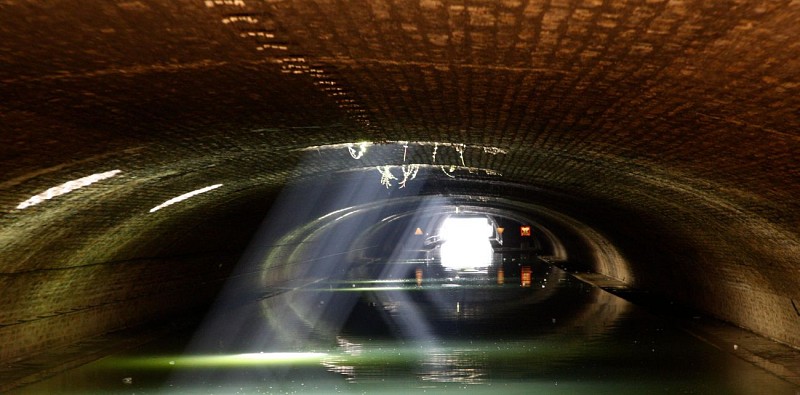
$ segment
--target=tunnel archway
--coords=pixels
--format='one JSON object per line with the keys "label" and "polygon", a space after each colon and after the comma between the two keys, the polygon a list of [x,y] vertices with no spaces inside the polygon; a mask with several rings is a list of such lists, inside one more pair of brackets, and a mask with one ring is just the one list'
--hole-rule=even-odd
{"label": "tunnel archway", "polygon": [[[327,231],[305,240],[314,226],[338,227],[329,219],[347,214],[343,223],[359,218],[371,226],[392,215],[408,216],[437,198],[535,227],[553,247],[552,262],[572,272],[593,272],[618,283],[687,306],[794,350],[800,345],[799,183],[800,75],[796,41],[800,8],[796,1],[578,1],[506,1],[457,4],[446,1],[362,1],[357,8],[329,1],[224,1],[48,2],[11,0],[0,7],[0,96],[0,343],[0,360],[21,364],[30,357],[209,306],[229,282],[248,287],[277,273],[251,264],[265,258],[247,246],[285,237],[299,246],[276,246],[268,260],[302,262],[324,238],[358,240],[361,234]],[[317,202],[298,212],[279,212],[292,199]],[[302,265],[287,267],[283,280],[303,274]],[[329,255],[346,252],[329,246]]]}

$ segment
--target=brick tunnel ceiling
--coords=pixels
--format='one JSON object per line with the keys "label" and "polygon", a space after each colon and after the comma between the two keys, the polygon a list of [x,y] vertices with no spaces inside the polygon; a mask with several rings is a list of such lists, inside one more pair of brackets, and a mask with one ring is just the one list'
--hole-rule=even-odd
{"label": "brick tunnel ceiling", "polygon": [[[328,184],[361,169],[379,184],[377,166],[390,165],[395,179],[386,194],[400,193],[401,164],[418,164],[429,177],[425,193],[482,196],[535,204],[570,216],[607,237],[631,263],[636,286],[656,290],[775,339],[800,347],[800,233],[800,42],[800,1],[523,1],[261,1],[251,0],[115,1],[10,1],[0,4],[0,122],[2,126],[0,248],[2,252],[3,325],[10,328],[38,317],[73,309],[90,309],[109,300],[160,300],[151,276],[189,294],[186,281],[213,278],[217,260],[239,253],[286,181],[323,177]],[[220,184],[217,188],[152,214],[147,211],[176,196]],[[72,192],[39,201],[29,199],[59,186]],[[69,280],[44,286],[32,285],[50,273]],[[83,178],[84,187],[63,183]],[[348,143],[373,142],[365,149]]]}

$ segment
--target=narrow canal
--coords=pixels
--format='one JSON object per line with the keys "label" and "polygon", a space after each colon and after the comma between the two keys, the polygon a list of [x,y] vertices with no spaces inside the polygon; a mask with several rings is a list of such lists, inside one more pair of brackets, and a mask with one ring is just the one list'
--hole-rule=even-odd
{"label": "narrow canal", "polygon": [[14,393],[137,394],[206,394],[371,393],[392,394],[425,393],[584,394],[798,394],[798,388],[730,354],[701,341],[677,327],[620,298],[578,280],[559,269],[540,262],[531,264],[530,284],[521,285],[521,265],[506,264],[500,277],[498,271],[449,273],[410,268],[411,273],[394,279],[319,281],[307,286],[288,288],[254,303],[218,306],[203,324],[136,349],[113,355],[30,386]]}

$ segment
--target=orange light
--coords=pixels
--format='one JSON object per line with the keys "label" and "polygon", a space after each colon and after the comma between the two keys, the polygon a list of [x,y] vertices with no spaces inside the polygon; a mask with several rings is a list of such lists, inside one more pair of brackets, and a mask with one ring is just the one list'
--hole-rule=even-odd
{"label": "orange light", "polygon": [[416,235],[421,235],[423,234],[423,230],[422,229],[418,227],[418,229],[417,227],[414,233]]}
{"label": "orange light", "polygon": [[523,236],[531,236],[531,227],[529,226],[521,226],[520,229],[520,235]]}
{"label": "orange light", "polygon": [[497,275],[497,284],[499,285],[503,285],[504,283],[504,270],[501,266],[498,270]]}
{"label": "orange light", "polygon": [[422,286],[423,272],[421,268],[417,268],[415,274],[417,286]]}
{"label": "orange light", "polygon": [[498,234],[501,235],[503,234],[504,230],[504,228],[502,227],[497,227],[496,229]]}
{"label": "orange light", "polygon": [[521,269],[521,286],[524,287],[530,287],[531,285],[531,280],[532,276],[531,271],[531,267],[529,266],[523,266]]}

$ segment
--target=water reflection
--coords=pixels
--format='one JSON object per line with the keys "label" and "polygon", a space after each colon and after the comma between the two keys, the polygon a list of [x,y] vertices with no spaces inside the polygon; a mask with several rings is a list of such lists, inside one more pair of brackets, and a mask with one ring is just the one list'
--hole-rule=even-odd
{"label": "water reflection", "polygon": [[[478,275],[471,271],[468,276],[429,278],[421,287],[414,281],[374,281],[353,305],[351,316],[336,335],[339,353],[326,359],[324,364],[329,371],[341,374],[354,383],[389,377],[414,376],[419,382],[468,384],[472,385],[489,383],[497,372],[508,368],[508,364],[525,371],[534,351],[549,349],[537,343],[541,338],[567,332],[572,339],[561,339],[561,350],[568,350],[572,343],[582,346],[587,339],[598,338],[615,327],[617,319],[625,314],[630,305],[625,301],[571,279],[562,271],[540,262],[530,269],[537,287],[522,288],[518,276],[509,284],[498,285],[493,274],[486,271]],[[555,363],[558,353],[552,352],[547,355]],[[348,288],[340,287],[329,291],[336,294]],[[322,286],[316,292],[326,292]]]}
{"label": "water reflection", "polygon": [[[397,280],[348,278],[310,283],[270,294],[260,302],[231,306],[213,322],[187,335],[194,337],[188,348],[178,347],[187,340],[174,336],[144,348],[102,360],[25,389],[25,393],[201,393],[344,393],[475,392],[636,394],[657,392],[688,393],[795,394],[793,386],[704,343],[612,295],[585,284],[546,264],[531,262],[533,287],[521,287],[519,274],[509,277],[505,285],[498,285],[492,268],[481,276],[429,278],[418,287],[411,267],[406,278]],[[506,265],[506,273],[520,273],[516,262]]]}
{"label": "water reflection", "polygon": [[450,383],[479,384],[484,381],[486,373],[484,363],[478,355],[460,350],[449,350],[439,349],[430,353],[429,357],[422,361],[419,376],[424,381],[428,381]]}

